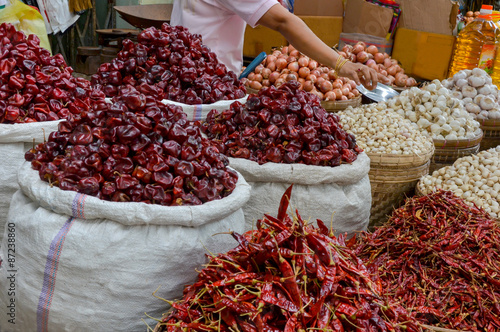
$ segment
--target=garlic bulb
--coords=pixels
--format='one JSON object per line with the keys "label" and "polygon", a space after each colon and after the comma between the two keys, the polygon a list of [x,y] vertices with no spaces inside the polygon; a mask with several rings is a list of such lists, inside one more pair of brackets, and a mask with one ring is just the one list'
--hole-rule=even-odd
{"label": "garlic bulb", "polygon": [[[483,70],[479,68],[475,68],[472,70],[461,70],[452,77],[442,81],[447,83],[442,85],[450,90],[453,97],[462,100],[463,104],[468,112],[476,119],[493,119],[498,116],[496,110],[500,109],[500,99],[498,87],[492,83],[491,77]],[[471,103],[475,104],[477,106],[470,106]]]}
{"label": "garlic bulb", "polygon": [[[382,103],[363,105],[356,108],[349,107],[346,109],[337,113],[340,117],[340,122],[345,130],[355,135],[357,144],[368,153],[398,154],[405,155],[418,155],[430,152],[433,148],[433,143],[431,138],[416,127],[415,124],[406,119],[394,109],[389,107],[389,103]],[[416,113],[412,111],[408,111],[414,114]],[[408,112],[408,116],[413,115]]]}
{"label": "garlic bulb", "polygon": [[494,218],[500,218],[500,146],[488,150],[479,152],[477,155],[472,155],[457,159],[453,165],[441,168],[433,172],[433,174],[422,177],[417,186],[420,191],[424,194],[428,194],[436,189],[440,189],[452,191],[458,196],[465,200],[469,204],[474,204],[482,208]]}

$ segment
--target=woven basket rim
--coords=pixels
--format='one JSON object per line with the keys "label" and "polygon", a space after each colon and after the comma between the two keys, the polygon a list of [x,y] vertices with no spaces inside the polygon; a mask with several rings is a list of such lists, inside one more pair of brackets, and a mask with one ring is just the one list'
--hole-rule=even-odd
{"label": "woven basket rim", "polygon": [[372,153],[367,153],[370,159],[370,163],[371,167],[397,166],[408,166],[410,167],[415,166],[420,166],[426,163],[431,159],[435,152],[435,148],[433,145],[430,150],[423,153],[419,155],[417,154],[408,155],[396,154]]}
{"label": "woven basket rim", "polygon": [[362,98],[361,94],[356,97],[352,99],[344,101],[321,101],[321,105],[324,109],[328,111],[331,110],[343,110],[350,106],[355,107],[361,106]]}
{"label": "woven basket rim", "polygon": [[433,326],[422,324],[421,325],[422,327],[428,330],[434,331],[437,332],[470,332],[472,331],[464,330],[458,330],[443,328]]}
{"label": "woven basket rim", "polygon": [[473,138],[460,140],[441,140],[433,139],[435,147],[464,147],[469,147],[474,146],[480,143],[483,137],[483,131],[481,130],[480,129],[480,133],[474,136]]}
{"label": "woven basket rim", "polygon": [[370,169],[369,173],[370,183],[376,183],[399,184],[417,181],[423,176],[428,174],[431,162],[429,161],[425,163],[425,164],[410,168],[377,168],[375,167]]}
{"label": "woven basket rim", "polygon": [[490,127],[497,128],[497,130],[500,130],[500,119],[476,119],[476,121],[480,123],[481,127],[481,128],[486,127]]}

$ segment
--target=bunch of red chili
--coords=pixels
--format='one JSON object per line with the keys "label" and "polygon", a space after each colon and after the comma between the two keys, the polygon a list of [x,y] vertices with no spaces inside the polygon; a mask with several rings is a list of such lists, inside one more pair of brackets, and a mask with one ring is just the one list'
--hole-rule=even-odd
{"label": "bunch of red chili", "polygon": [[257,229],[242,235],[231,233],[240,245],[227,253],[209,257],[209,263],[200,271],[197,282],[185,288],[183,299],[177,302],[169,302],[172,308],[162,321],[161,331],[300,331],[311,330],[326,331],[420,331],[420,327],[400,304],[391,304],[381,299],[381,285],[373,282],[361,260],[345,245],[344,237],[336,238],[319,219],[317,228],[303,221],[297,212],[293,218],[286,214],[291,186],[282,198],[277,218],[266,215],[257,222]]}
{"label": "bunch of red chili", "polygon": [[388,222],[370,234],[366,233],[359,237],[355,251],[364,261],[372,277],[376,280],[380,280],[387,296],[401,302],[421,323],[439,327],[471,331],[500,331],[500,228],[497,221],[492,220],[486,212],[466,204],[459,198],[448,192],[440,191],[426,196],[409,199],[403,207],[395,211]]}

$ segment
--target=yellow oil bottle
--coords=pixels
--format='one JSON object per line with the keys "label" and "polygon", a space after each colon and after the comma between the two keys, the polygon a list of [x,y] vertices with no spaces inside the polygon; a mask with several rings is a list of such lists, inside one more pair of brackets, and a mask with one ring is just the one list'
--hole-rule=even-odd
{"label": "yellow oil bottle", "polygon": [[[500,37],[500,31],[491,19],[493,6],[486,5],[482,5],[481,10],[481,14],[472,22],[467,25],[458,35],[453,54],[448,76],[450,77],[459,71],[465,69],[472,69],[478,67],[484,69],[490,76],[493,72],[494,64],[496,56],[497,45]],[[500,66],[500,59],[498,63]]]}

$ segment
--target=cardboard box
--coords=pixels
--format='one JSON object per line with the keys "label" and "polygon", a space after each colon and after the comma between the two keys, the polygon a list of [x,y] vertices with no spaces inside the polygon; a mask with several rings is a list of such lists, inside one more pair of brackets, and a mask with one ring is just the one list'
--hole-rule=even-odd
{"label": "cardboard box", "polygon": [[255,29],[247,25],[245,32],[244,38],[243,55],[249,57],[255,57],[262,52],[271,53],[272,48],[279,48],[289,44],[286,40],[280,33],[263,26],[257,26]]}
{"label": "cardboard box", "polygon": [[339,43],[340,35],[342,29],[343,17],[313,16],[299,16],[318,37],[326,44],[331,47],[335,46]]}
{"label": "cardboard box", "polygon": [[294,14],[300,16],[335,16],[342,17],[344,13],[344,6],[342,0],[296,0],[294,3]]}
{"label": "cardboard box", "polygon": [[367,2],[364,0],[347,0],[345,11],[343,26],[343,32],[348,33],[358,33],[375,36],[386,38],[389,32],[391,25],[394,11],[391,9]]}
{"label": "cardboard box", "polygon": [[453,49],[456,37],[442,34],[437,34],[407,29],[405,28],[398,28],[396,33],[392,55],[392,57],[400,62],[406,74],[417,78],[429,80],[437,79],[442,80],[447,78],[448,70],[452,56]]}
{"label": "cardboard box", "polygon": [[457,22],[456,21],[459,8],[458,2],[450,0],[398,0],[402,13],[397,27],[440,34],[452,35]]}

